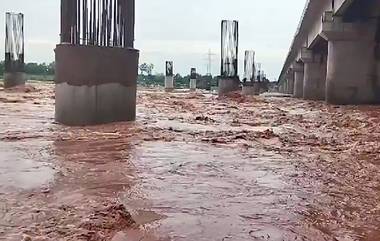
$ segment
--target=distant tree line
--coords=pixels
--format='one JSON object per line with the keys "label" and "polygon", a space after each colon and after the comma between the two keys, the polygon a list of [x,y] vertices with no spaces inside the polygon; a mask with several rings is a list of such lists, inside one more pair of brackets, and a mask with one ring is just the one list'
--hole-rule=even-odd
{"label": "distant tree line", "polygon": [[27,74],[36,75],[54,75],[55,73],[55,62],[53,62],[48,64],[44,63],[40,64],[36,63],[29,63],[25,64],[25,71]]}
{"label": "distant tree line", "polygon": [[[154,65],[149,63],[144,63],[139,66],[139,72],[137,83],[141,86],[164,86],[165,75],[161,73],[156,74],[152,74],[154,69]],[[40,76],[53,76],[55,72],[55,62],[47,64],[48,63],[25,63],[25,71],[30,77],[33,76],[38,80],[46,79]],[[179,74],[175,74],[174,79],[176,88],[189,88],[190,75],[183,76]],[[5,69],[4,61],[0,61],[0,77],[3,76]],[[211,78],[211,86],[216,86],[217,81],[216,78]],[[210,78],[210,77],[197,74],[197,79]]]}
{"label": "distant tree line", "polygon": [[[165,75],[161,73],[152,75],[139,74],[138,79],[138,84],[142,86],[164,86],[165,79]],[[174,79],[176,88],[189,88],[190,76],[191,75],[181,76],[180,74],[176,74],[175,76],[174,74]],[[198,78],[202,77],[199,74]]]}
{"label": "distant tree line", "polygon": [[[26,63],[25,66],[25,70],[26,74],[35,75],[54,75],[55,67],[55,62],[53,62],[48,64],[44,63],[39,64],[37,63]],[[0,61],[0,75],[3,75],[5,70],[5,65],[4,61]]]}
{"label": "distant tree line", "polygon": [[[140,73],[138,77],[138,85],[145,86],[164,86],[165,79],[165,75],[161,73],[156,74],[152,74],[154,69],[154,64],[144,63],[140,65],[139,64],[139,69]],[[174,80],[176,88],[189,88],[190,76],[190,74],[183,76],[182,75],[178,73],[174,75]],[[216,86],[216,82],[217,82],[216,78],[212,78],[210,82],[211,86]],[[206,79],[210,78],[210,77],[197,74],[197,79],[208,78]]]}
{"label": "distant tree line", "polygon": [[[165,75],[161,73],[156,74],[152,74],[154,69],[154,65],[149,63],[142,63],[139,67],[138,84],[142,86],[164,86]],[[53,76],[55,72],[55,62],[53,62],[48,64],[44,63],[25,63],[25,71],[29,76],[33,76],[37,79],[39,79],[39,76]],[[189,88],[190,75],[182,76],[179,73],[174,76],[175,83],[177,88]],[[0,77],[3,76],[5,69],[4,61],[0,61]],[[198,79],[202,78],[202,75],[197,75]]]}

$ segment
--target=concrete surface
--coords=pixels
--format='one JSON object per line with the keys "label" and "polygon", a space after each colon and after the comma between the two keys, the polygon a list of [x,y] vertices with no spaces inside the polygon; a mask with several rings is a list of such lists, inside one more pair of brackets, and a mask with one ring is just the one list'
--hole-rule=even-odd
{"label": "concrete surface", "polygon": [[293,97],[298,98],[303,98],[303,94],[304,76],[304,67],[303,63],[296,63],[292,65],[292,68],[294,72],[294,88]]}
{"label": "concrete surface", "polygon": [[380,103],[380,80],[377,65],[377,61],[374,53],[376,48],[375,35],[376,24],[368,22],[365,24],[351,24],[343,23],[335,18],[325,26],[323,30],[324,35],[329,41],[328,45],[329,51],[328,60],[327,79],[326,98],[328,103],[335,104],[371,104]]}
{"label": "concrete surface", "polygon": [[65,82],[76,86],[89,85],[87,86],[98,85],[108,83],[119,83],[125,86],[135,86],[138,72],[139,51],[134,49],[119,48],[92,46],[87,46],[63,44],[57,45],[55,50],[56,58],[56,64],[55,83],[63,83]]}
{"label": "concrete surface", "polygon": [[55,80],[56,84],[55,103],[55,117],[57,122],[68,125],[90,125],[121,121],[135,121],[136,108],[137,71],[138,65],[139,51],[134,49],[115,48],[92,46],[78,46],[61,44],[56,46],[56,69]]}
{"label": "concrete surface", "polygon": [[136,87],[126,87],[117,83],[112,83],[94,86],[73,86],[66,83],[56,84],[55,93],[56,98],[55,111],[55,119],[60,123],[70,125],[78,126],[98,124],[121,121],[131,121],[135,120],[136,112]]}
{"label": "concrete surface", "polygon": [[197,88],[197,80],[195,79],[190,79],[190,90],[196,90]]}
{"label": "concrete surface", "polygon": [[240,89],[240,83],[239,79],[225,78],[220,78],[218,81],[218,92],[219,96],[221,96]]}
{"label": "concrete surface", "polygon": [[304,73],[303,71],[301,72],[295,72],[295,80],[294,91],[293,96],[296,98],[303,98],[303,93],[304,77]]}
{"label": "concrete surface", "polygon": [[172,76],[165,76],[165,90],[170,91],[174,90],[174,77]]}
{"label": "concrete surface", "polygon": [[303,94],[303,98],[307,100],[325,100],[326,81],[327,63],[326,56],[319,54],[313,54],[312,58],[303,58],[304,66],[304,77]]}
{"label": "concrete surface", "polygon": [[289,69],[287,75],[287,94],[293,95],[294,91],[294,71],[291,69]]}

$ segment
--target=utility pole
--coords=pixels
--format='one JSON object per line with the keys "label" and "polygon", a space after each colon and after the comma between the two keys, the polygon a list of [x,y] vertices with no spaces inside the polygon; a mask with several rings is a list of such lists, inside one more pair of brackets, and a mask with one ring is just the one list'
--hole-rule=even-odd
{"label": "utility pole", "polygon": [[207,71],[206,75],[208,76],[212,76],[212,64],[213,56],[217,55],[213,53],[212,54],[211,49],[209,49],[207,56]]}

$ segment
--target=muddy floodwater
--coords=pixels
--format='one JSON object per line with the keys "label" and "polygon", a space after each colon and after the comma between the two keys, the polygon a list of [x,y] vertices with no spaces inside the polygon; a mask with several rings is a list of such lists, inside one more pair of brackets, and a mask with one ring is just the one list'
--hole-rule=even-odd
{"label": "muddy floodwater", "polygon": [[166,93],[159,89],[138,89],[138,114],[136,122],[82,127],[67,127],[54,122],[54,86],[50,84],[34,83],[24,88],[8,91],[0,90],[0,240],[57,240],[170,241],[239,241],[246,240],[269,241],[298,240],[325,241],[380,241],[380,106],[332,106],[319,102],[313,102],[278,96],[242,97],[238,92],[222,99],[207,92],[180,92]]}

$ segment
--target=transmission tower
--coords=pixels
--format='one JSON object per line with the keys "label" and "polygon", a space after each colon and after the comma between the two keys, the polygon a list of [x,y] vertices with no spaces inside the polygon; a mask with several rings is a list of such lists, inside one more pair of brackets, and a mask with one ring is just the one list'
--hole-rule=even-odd
{"label": "transmission tower", "polygon": [[207,71],[206,75],[211,76],[212,74],[212,66],[213,56],[217,55],[213,53],[212,53],[210,48],[207,54]]}

